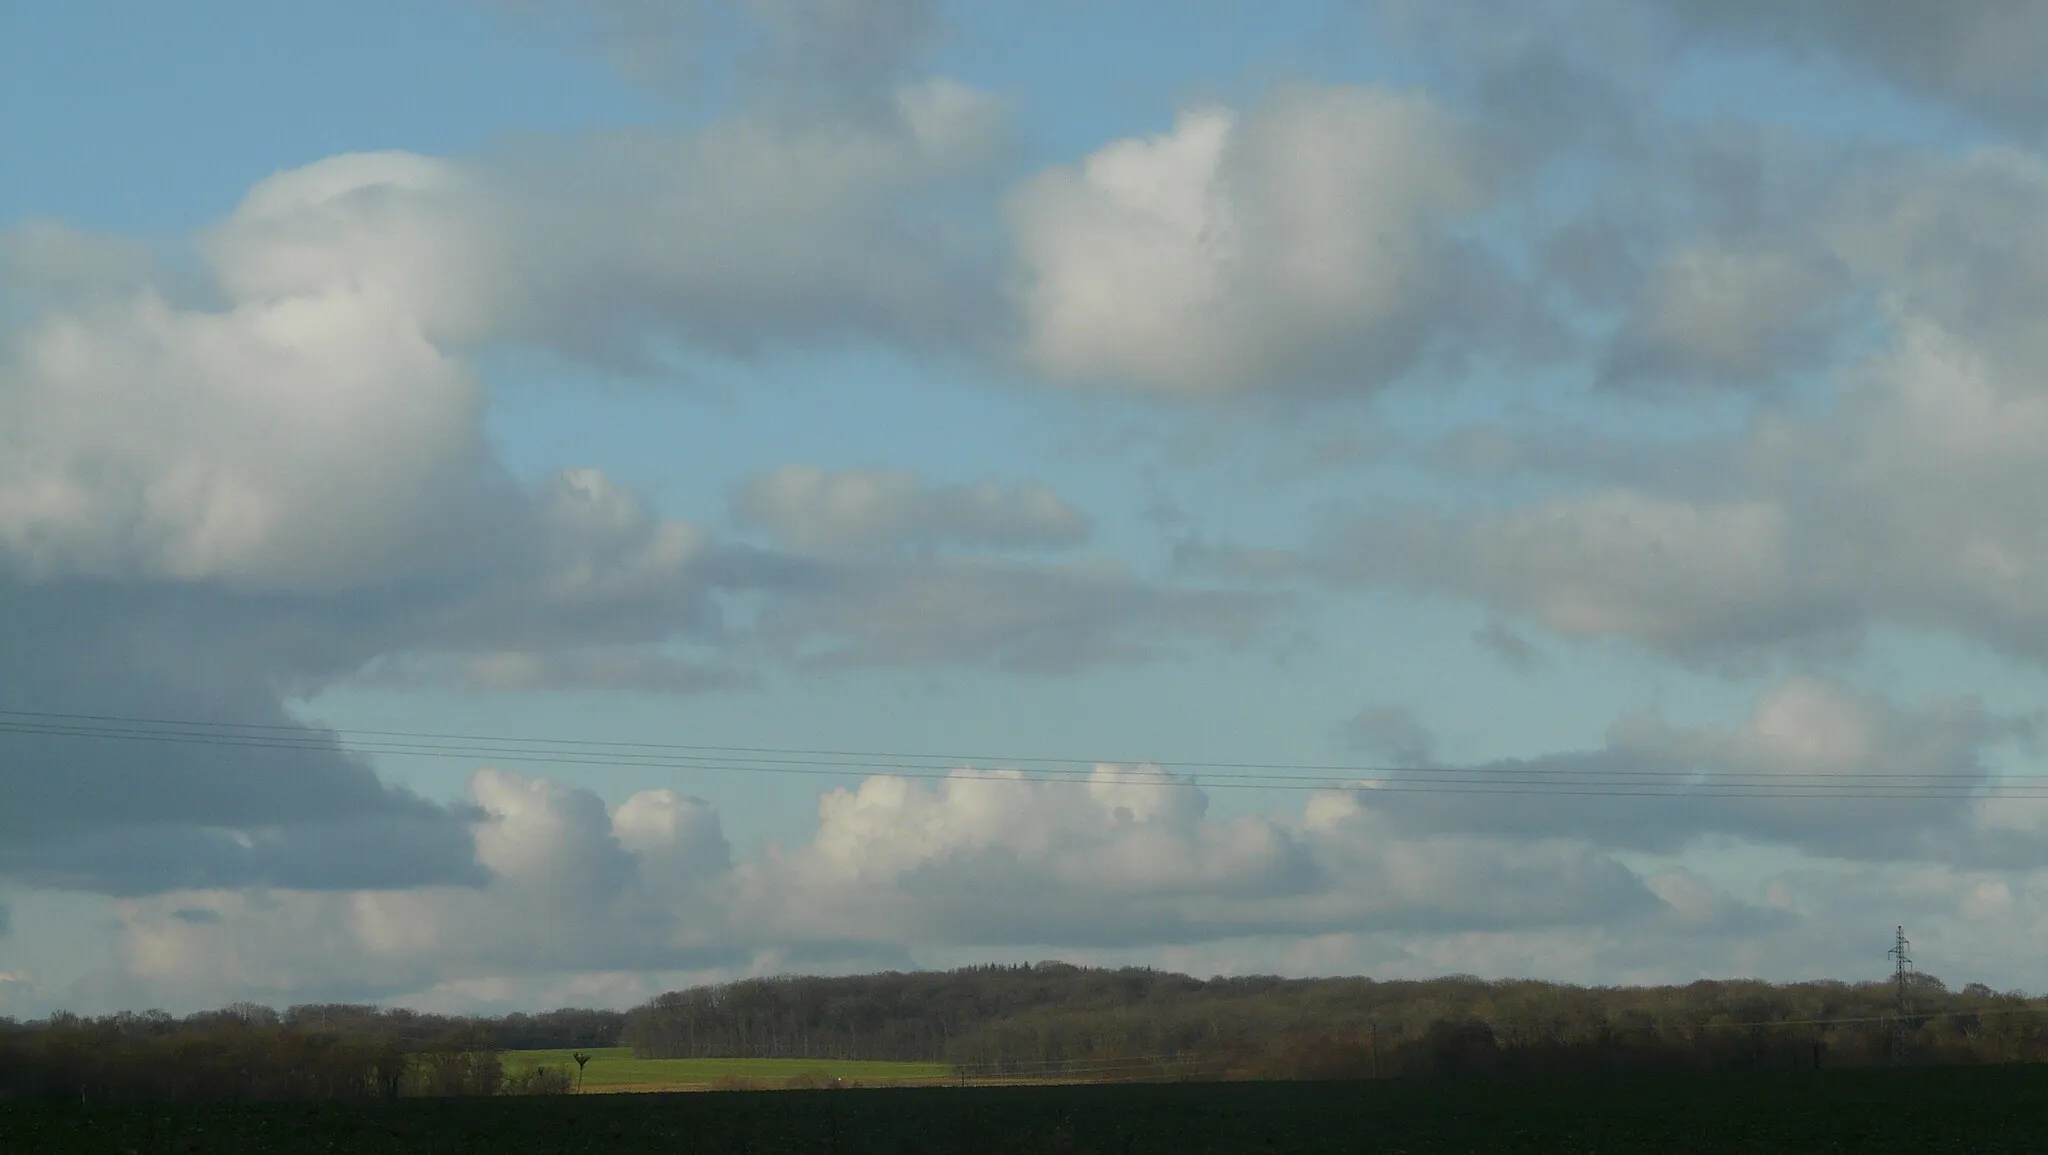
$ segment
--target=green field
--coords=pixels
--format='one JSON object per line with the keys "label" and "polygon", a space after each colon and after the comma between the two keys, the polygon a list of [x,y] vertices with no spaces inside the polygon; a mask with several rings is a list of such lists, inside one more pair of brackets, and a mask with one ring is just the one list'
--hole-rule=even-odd
{"label": "green field", "polygon": [[1471,1155],[1494,1152],[1594,1155],[1942,1155],[2048,1151],[2048,1066],[1999,1066],[1573,1079],[1484,1078],[1348,1083],[1250,1083],[877,1089],[251,1104],[108,1105],[0,1103],[0,1155],[133,1152],[139,1155],[319,1152],[445,1155],[517,1152],[588,1155],[1294,1155],[1369,1152],[1379,1155]]}
{"label": "green field", "polygon": [[[821,1085],[835,1078],[846,1084],[877,1086],[941,1082],[953,1078],[954,1068],[945,1064],[806,1059],[636,1059],[629,1048],[598,1048],[584,1052],[593,1056],[582,1076],[582,1090],[586,1093],[707,1089],[724,1085],[772,1089],[797,1084]],[[571,1050],[504,1051],[502,1058],[508,1078],[542,1066],[576,1072]]]}

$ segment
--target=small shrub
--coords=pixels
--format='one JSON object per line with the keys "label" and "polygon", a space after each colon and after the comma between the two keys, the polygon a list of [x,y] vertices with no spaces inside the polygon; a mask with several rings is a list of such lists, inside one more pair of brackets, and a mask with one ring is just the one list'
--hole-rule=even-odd
{"label": "small shrub", "polygon": [[440,1039],[417,1057],[417,1069],[421,1092],[428,1095],[449,1096],[492,1095],[499,1092],[505,1083],[502,1061],[497,1052],[490,1049],[478,1038],[455,1034]]}
{"label": "small shrub", "polygon": [[759,1089],[759,1085],[753,1080],[742,1076],[736,1073],[729,1072],[719,1076],[712,1084],[712,1089],[722,1091],[746,1091]]}

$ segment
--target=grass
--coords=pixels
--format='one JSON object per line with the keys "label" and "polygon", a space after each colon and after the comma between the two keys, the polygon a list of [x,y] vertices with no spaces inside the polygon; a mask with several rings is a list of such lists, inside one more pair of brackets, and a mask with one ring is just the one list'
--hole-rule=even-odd
{"label": "grass", "polygon": [[[587,1093],[606,1092],[693,1090],[735,1085],[769,1088],[786,1087],[793,1080],[817,1085],[835,1079],[864,1086],[878,1086],[940,1082],[953,1078],[955,1070],[947,1064],[808,1059],[636,1059],[629,1048],[598,1048],[585,1051],[593,1057],[584,1071],[582,1089]],[[501,1053],[508,1078],[542,1066],[577,1073],[572,1050],[526,1050]]]}
{"label": "grass", "polygon": [[1604,1078],[1000,1087],[919,1087],[801,1092],[571,1096],[269,1104],[179,1104],[148,1106],[0,1103],[0,1155],[131,1151],[139,1155],[315,1152],[413,1155],[531,1151],[565,1155],[1160,1155],[1294,1155],[1370,1151],[1378,1155],[1473,1155],[1496,1152],[1590,1155],[1997,1155],[2048,1150],[2048,1065]]}

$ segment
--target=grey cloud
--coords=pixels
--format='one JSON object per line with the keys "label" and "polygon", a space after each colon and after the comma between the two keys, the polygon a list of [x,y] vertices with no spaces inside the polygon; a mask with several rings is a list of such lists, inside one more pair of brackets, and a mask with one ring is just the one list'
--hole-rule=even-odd
{"label": "grey cloud", "polygon": [[[43,582],[22,585],[23,598],[63,610],[46,620],[47,629],[76,629],[65,648],[87,661],[135,662],[131,647],[152,652],[144,667],[172,677],[179,663],[203,654],[209,669],[278,691],[307,694],[367,666],[375,676],[404,680],[441,675],[464,681],[713,682],[721,676],[714,663],[665,657],[646,648],[673,638],[718,641],[726,630],[715,596],[723,550],[692,526],[665,519],[594,471],[568,471],[523,491],[506,486],[468,522],[447,525],[429,562],[352,589],[263,592],[221,583],[128,580]],[[129,634],[111,638],[114,620]]]}
{"label": "grey cloud", "polygon": [[[1396,878],[1391,862],[1332,877],[1308,846],[1298,849],[1300,876],[1277,876],[1263,889],[1235,896],[1208,889],[1197,894],[1145,896],[1074,886],[1071,879],[1053,878],[1006,850],[955,854],[923,866],[898,880],[906,935],[927,943],[1004,946],[1052,943],[1091,948],[1210,942],[1267,933],[1322,934],[1356,930],[1431,932],[1482,927],[1494,929],[1634,918],[1654,909],[1656,901],[1624,867],[1597,854],[1564,847],[1505,848],[1448,839],[1401,848],[1424,877]],[[1339,896],[1336,887],[1360,887],[1364,894]]]}
{"label": "grey cloud", "polygon": [[[1572,636],[1624,636],[1692,663],[1745,668],[1784,654],[1841,655],[1876,621],[1951,631],[2034,661],[2048,654],[2048,606],[2033,594],[2041,561],[2033,523],[2048,415],[2035,379],[2048,349],[2048,256],[2030,222],[2048,212],[2048,171],[2036,156],[1995,148],[1950,157],[1898,156],[1847,168],[1803,214],[1785,259],[1824,262],[1844,272],[1863,306],[1840,317],[1857,331],[1858,359],[1831,363],[1828,394],[1762,400],[1743,428],[1629,446],[1596,431],[1474,429],[1444,441],[1436,461],[1466,479],[1577,482],[1536,503],[1456,513],[1378,511],[1332,530],[1316,554],[1327,575],[1465,596]],[[1721,365],[1733,369],[1772,344],[1751,342],[1740,323],[1707,327],[1687,358],[1725,342]],[[1781,347],[1748,366],[1775,374],[1802,364]],[[1796,333],[1820,313],[1782,310]],[[1709,260],[1751,251],[1735,241]]]}
{"label": "grey cloud", "polygon": [[490,655],[511,652],[569,652],[652,643],[676,635],[716,638],[723,625],[713,596],[721,547],[708,535],[689,524],[660,516],[636,494],[617,486],[598,470],[568,470],[546,479],[529,496],[519,518],[502,527],[502,540],[450,583],[408,591],[413,597],[373,599],[388,619],[374,653],[437,651],[457,655]]}
{"label": "grey cloud", "polygon": [[678,90],[694,87],[701,79],[699,61],[705,40],[715,28],[703,0],[493,0],[494,6],[521,20],[558,19],[622,76],[631,81],[657,89]]}
{"label": "grey cloud", "polygon": [[1607,245],[1631,244],[1629,255],[1564,252],[1565,270],[1584,279],[1616,276],[1578,268],[1627,260],[1637,266],[1627,290],[1626,317],[1603,368],[1608,381],[1623,384],[1663,378],[1773,382],[1787,373],[1826,365],[1856,330],[1909,314],[1931,319],[2016,369],[2048,354],[2048,339],[2039,320],[2048,299],[2038,221],[2048,205],[2048,172],[2037,155],[2010,149],[1980,149],[1958,156],[1843,149],[1763,131],[1722,129],[1684,148],[1687,179],[1680,199],[1692,207],[1664,225],[1643,225],[1633,243],[1602,236]]}
{"label": "grey cloud", "polygon": [[1433,763],[1435,737],[1410,710],[1398,706],[1368,706],[1359,709],[1342,727],[1348,747],[1393,766],[1423,766]]}
{"label": "grey cloud", "polygon": [[926,484],[912,471],[896,468],[826,470],[809,466],[786,466],[746,480],[733,492],[733,516],[743,525],[765,529],[793,549],[831,553],[958,544],[1011,548],[1062,548],[1082,543],[1093,531],[1089,517],[1043,484],[987,481],[971,484]]}
{"label": "grey cloud", "polygon": [[1847,317],[1848,279],[1836,263],[1776,248],[1756,251],[1716,245],[1705,249],[1683,249],[1666,255],[1650,277],[1644,293],[1607,354],[1600,376],[1609,386],[1634,387],[1698,381],[1772,385],[1794,370],[1824,364]]}
{"label": "grey cloud", "polygon": [[1612,54],[1601,55],[1597,37],[1581,34],[1549,38],[1539,35],[1520,37],[1481,58],[1474,96],[1479,132],[1485,139],[1489,162],[1508,176],[1531,173],[1562,152],[1579,149],[1608,155],[1639,150],[1647,130]]}
{"label": "grey cloud", "polygon": [[1647,264],[1643,251],[1651,242],[1649,222],[1618,222],[1613,213],[1601,212],[1566,221],[1539,238],[1531,249],[1547,276],[1582,301],[1603,309],[1622,309],[1634,300]]}
{"label": "grey cloud", "polygon": [[1008,847],[948,852],[896,878],[907,937],[930,943],[982,943],[1005,946],[1055,942],[1094,947],[1234,937],[1259,920],[1253,909],[1309,886],[1327,885],[1305,847],[1288,845],[1269,862],[1236,878],[1188,886],[1187,893],[1137,897],[1112,883],[1100,888],[1085,888]]}
{"label": "grey cloud", "polygon": [[[1873,174],[1900,167],[1897,146],[1725,118],[1697,125],[1655,119],[1672,73],[1692,53],[1763,48],[1802,66],[1825,60],[2032,137],[2048,124],[2048,88],[2038,83],[2038,62],[2048,51],[2048,16],[2028,0],[1996,0],[1957,8],[1905,0],[1821,0],[1787,4],[1678,0],[1649,5],[1583,0],[1543,4],[1422,5],[1381,0],[1382,22],[1439,58],[1450,91],[1466,90],[1473,131],[1515,143],[1490,152],[1596,164],[1613,177],[1613,191],[1594,190],[1565,220],[1533,215],[1536,255],[1550,283],[1623,320],[1600,366],[1607,383],[1635,388],[1667,383],[1777,384],[1821,365],[1875,322],[1873,304],[1893,294],[1946,296],[1954,305],[1943,318],[1951,328],[2014,328],[1998,318],[2038,317],[2039,262],[2032,248],[2038,196],[2009,186],[2039,159],[2019,150],[1976,162],[1969,209],[1887,190]],[[1887,203],[1874,211],[1848,203],[1864,196]],[[1925,173],[1902,182],[1926,187]]]}
{"label": "grey cloud", "polygon": [[957,85],[931,80],[891,92],[889,117],[855,125],[781,121],[749,114],[687,132],[641,129],[522,139],[483,155],[453,159],[394,153],[335,155],[255,185],[236,212],[204,237],[204,250],[224,290],[241,302],[286,302],[320,295],[337,280],[365,284],[443,348],[462,349],[483,341],[534,347],[622,372],[659,372],[678,348],[745,357],[777,344],[811,345],[875,337],[925,349],[980,347],[1000,323],[996,248],[976,197],[999,150],[1001,117],[990,99]]}
{"label": "grey cloud", "polygon": [[1871,155],[1763,125],[1725,124],[1666,132],[1610,159],[1625,173],[1626,192],[1594,193],[1595,201],[1536,240],[1531,249],[1548,275],[1583,303],[1620,319],[1602,338],[1599,377],[1606,385],[1634,389],[1696,385],[1774,386],[1827,362],[1867,316],[1866,286],[1843,254],[1823,241],[1826,219],[1839,210],[1842,188],[1878,161]]}
{"label": "grey cloud", "polygon": [[1214,542],[1199,535],[1187,535],[1175,541],[1172,552],[1173,563],[1177,569],[1199,573],[1211,573],[1240,581],[1269,583],[1287,581],[1301,576],[1306,567],[1304,557],[1296,550],[1265,547],[1255,547]]}
{"label": "grey cloud", "polygon": [[916,348],[963,349],[987,344],[1000,321],[994,246],[972,225],[977,210],[966,200],[992,156],[998,117],[984,96],[940,81],[900,92],[894,121],[852,128],[740,121],[717,125],[696,136],[628,131],[561,142],[477,162],[479,177],[503,207],[503,225],[476,274],[506,288],[491,308],[506,340],[543,344],[574,357],[617,365],[660,364],[662,349],[678,345],[745,357],[777,344],[818,344],[874,336]]}
{"label": "grey cloud", "polygon": [[2000,784],[1983,761],[1987,748],[2018,733],[2014,723],[1962,702],[1906,707],[1812,679],[1792,679],[1764,696],[1744,724],[1728,730],[1684,730],[1647,717],[1620,723],[1600,749],[1489,763],[1452,772],[1387,776],[1384,790],[1365,789],[1361,797],[1407,829],[1466,832],[1517,839],[1568,837],[1613,849],[1672,855],[1716,837],[1788,847],[1816,855],[1871,861],[1913,860],[1967,864],[2048,865],[2048,847],[2033,839],[2034,821],[1988,822]]}
{"label": "grey cloud", "polygon": [[1910,157],[1843,182],[1830,213],[1815,229],[1823,244],[1850,269],[1877,284],[1892,298],[1897,314],[1927,319],[1967,342],[1972,351],[1993,361],[2002,374],[2022,376],[2036,370],[2048,354],[2048,241],[2038,223],[2048,214],[2048,159],[2037,153],[1993,147],[1956,157]]}
{"label": "grey cloud", "polygon": [[1457,593],[1499,609],[1533,617],[1568,636],[1624,636],[1679,658],[1711,664],[1750,661],[1789,641],[1829,647],[1852,643],[1861,635],[1862,607],[1845,596],[1830,574],[1805,565],[1806,542],[1793,533],[1783,510],[1766,501],[1697,503],[1617,490],[1530,508],[1451,519],[1425,512],[1357,518],[1333,529],[1317,555],[1323,572],[1335,581],[1394,584],[1433,594]]}
{"label": "grey cloud", "polygon": [[609,690],[667,694],[692,694],[748,686],[751,678],[718,662],[687,660],[637,647],[624,646],[615,648],[562,651],[497,651],[462,654],[417,654],[373,661],[352,680],[363,684],[456,686],[484,692],[526,692]]}
{"label": "grey cloud", "polygon": [[[418,992],[452,975],[536,976],[594,968],[660,971],[741,963],[748,952],[731,944],[729,916],[718,900],[719,879],[730,869],[730,851],[712,807],[662,791],[645,791],[612,810],[588,792],[486,768],[471,780],[478,860],[487,873],[483,884],[335,894],[289,889],[204,890],[172,893],[130,904],[123,946],[123,981],[184,1002],[219,1002],[225,993],[284,1000],[341,989],[370,998]],[[389,936],[390,926],[405,926],[405,935]]]}
{"label": "grey cloud", "polygon": [[1041,673],[1064,673],[1087,665],[1153,660],[1187,640],[1239,644],[1253,638],[1282,601],[1273,597],[1230,590],[1187,589],[1146,584],[1114,565],[1040,565],[973,558],[939,558],[906,565],[810,564],[762,609],[760,631],[765,642],[799,662],[832,666],[974,664]]}
{"label": "grey cloud", "polygon": [[1621,485],[1652,491],[1669,490],[1722,498],[1740,497],[1744,487],[1729,465],[1741,449],[1737,437],[1693,434],[1679,437],[1626,436],[1601,430],[1586,424],[1527,420],[1519,423],[1488,423],[1465,426],[1422,448],[1425,462],[1454,475],[1492,482],[1512,482],[1538,479],[1563,480],[1592,485]]}
{"label": "grey cloud", "polygon": [[876,112],[892,87],[910,73],[938,33],[937,11],[931,0],[675,0],[496,0],[497,5],[518,18],[555,18],[586,39],[623,77],[656,90],[680,94],[696,88],[702,82],[702,61],[713,47],[730,50],[738,44],[740,87],[755,106],[796,115],[855,118]]}
{"label": "grey cloud", "polygon": [[804,112],[887,114],[886,95],[912,72],[939,35],[939,21],[935,0],[750,0],[749,8],[767,34],[771,46],[763,67],[756,70],[754,83],[765,104],[793,107]]}
{"label": "grey cloud", "polygon": [[2048,57],[2048,11],[2030,0],[1985,0],[1961,5],[1927,4],[1911,0],[1806,0],[1796,3],[1773,3],[1768,0],[1664,0],[1683,29],[1799,54],[1821,52],[1913,95],[1944,102],[2001,125],[2030,131],[2041,128],[2048,113],[2048,92],[2040,83],[2039,61]]}
{"label": "grey cloud", "polygon": [[[1332,526],[1315,553],[1322,572],[1336,580],[1391,584],[1470,598],[1568,635],[1625,637],[1690,663],[1739,666],[1785,654],[1840,655],[1875,621],[1945,630],[2034,661],[2048,654],[2048,608],[2033,577],[2043,565],[2034,525],[2048,404],[2034,385],[2029,348],[2048,341],[2048,327],[2026,317],[1989,315],[1950,323],[1938,315],[1955,295],[1909,279],[1897,296],[1888,347],[1835,375],[1833,396],[1823,403],[1763,408],[1735,441],[1712,433],[1679,448],[1682,467],[1630,470],[1621,484],[1567,492],[1536,504],[1448,513],[1379,511]],[[1540,444],[1481,459],[1536,466],[1554,454]],[[1904,306],[1921,291],[1936,298],[1918,309]],[[1716,477],[1699,467],[1714,458],[1722,463]]]}
{"label": "grey cloud", "polygon": [[[558,498],[575,516],[531,537],[541,547],[519,565],[415,598],[369,601],[348,618],[356,662],[378,678],[448,677],[465,684],[510,689],[577,685],[687,692],[745,686],[767,665],[890,666],[978,664],[1047,673],[1159,658],[1184,643],[1242,644],[1257,636],[1285,601],[1272,595],[1146,582],[1108,561],[1045,563],[976,553],[796,553],[720,541],[658,516],[593,473],[574,484],[556,483]],[[1005,490],[921,489],[849,523],[802,501],[774,510],[789,537],[816,546],[952,537],[1013,544],[1062,542],[1087,524],[1084,516],[1035,486]],[[669,641],[683,645],[680,654],[655,650]]]}
{"label": "grey cloud", "polygon": [[[410,888],[436,884],[481,885],[488,876],[476,866],[464,816],[420,799],[391,813],[354,817],[312,814],[288,822],[237,822],[237,799],[226,795],[225,815],[204,815],[199,822],[170,816],[153,822],[123,821],[116,815],[9,834],[10,844],[0,856],[0,872],[32,886],[133,896],[179,889],[274,887],[313,891]],[[288,773],[296,769],[286,760],[275,760],[272,769]],[[55,772],[67,771],[78,759],[66,756]],[[142,786],[132,791],[143,798],[161,794]],[[48,774],[53,762],[30,763]],[[122,780],[137,777],[132,767]]]}
{"label": "grey cloud", "polygon": [[1497,619],[1489,619],[1483,626],[1473,632],[1473,640],[1493,654],[1518,673],[1529,674],[1544,663],[1545,657],[1542,651],[1527,639]]}
{"label": "grey cloud", "polygon": [[1672,180],[1658,189],[1672,202],[1671,211],[1682,230],[1756,248],[1804,248],[1802,241],[1844,182],[1860,177],[1871,165],[1884,163],[1885,149],[1841,144],[1770,124],[1733,122],[1676,132],[1663,154],[1673,168]]}
{"label": "grey cloud", "polygon": [[1691,53],[1760,48],[1804,65],[1821,58],[1915,98],[1959,110],[1999,127],[2028,133],[2041,128],[2048,103],[2038,82],[2038,62],[2048,51],[2048,18],[2032,0],[1988,0],[1960,5],[1930,5],[1911,0],[1661,0],[1653,4],[1608,0],[1443,5],[1401,0],[1377,0],[1387,26],[1457,65],[1456,73],[1500,73],[1531,56],[1560,57],[1635,94],[1660,82]]}
{"label": "grey cloud", "polygon": [[1640,94],[1661,78],[1662,51],[1654,20],[1637,4],[1599,0],[1515,0],[1511,3],[1488,0],[1452,5],[1416,0],[1371,0],[1381,33],[1440,66],[1442,88],[1461,95],[1476,111],[1491,153],[1511,159],[1510,171],[1526,172],[1532,163],[1565,148],[1590,147],[1605,151],[1634,147],[1650,134]]}
{"label": "grey cloud", "polygon": [[280,671],[198,624],[180,623],[175,595],[119,588],[41,587],[0,584],[9,612],[0,616],[0,694],[13,710],[221,722],[261,727],[245,745],[161,725],[96,724],[16,715],[0,728],[0,836],[0,873],[37,884],[135,894],[182,886],[267,884],[335,888],[478,881],[466,815],[381,783],[368,765],[344,752],[332,734],[296,723],[279,705],[271,679]]}
{"label": "grey cloud", "polygon": [[129,238],[88,232],[53,221],[37,221],[0,229],[0,309],[38,310],[53,302],[71,302],[101,294],[111,289],[133,292],[145,289],[161,276],[159,264],[147,246]]}

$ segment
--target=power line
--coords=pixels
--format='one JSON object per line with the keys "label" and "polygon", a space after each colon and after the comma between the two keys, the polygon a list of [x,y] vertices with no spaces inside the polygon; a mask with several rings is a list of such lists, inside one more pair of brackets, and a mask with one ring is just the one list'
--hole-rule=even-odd
{"label": "power line", "polygon": [[[375,730],[324,732],[286,725],[0,710],[0,733],[49,738],[116,740],[289,751],[649,769],[839,777],[885,774],[914,779],[1172,785],[1158,773],[1104,768],[1108,763],[1069,759],[547,738]],[[1190,761],[1174,763],[1207,788],[1283,790],[1356,790],[1400,794],[1497,794],[1619,798],[1897,800],[2048,797],[2048,779],[1994,781],[1974,772],[1700,772],[1654,768],[1559,767],[1511,763],[1474,766],[1389,766]],[[980,774],[961,774],[976,761],[985,764]],[[1332,771],[1347,777],[1287,772]]]}
{"label": "power line", "polygon": [[[1975,777],[1951,784],[1945,775],[1808,775],[1722,774],[1703,779],[1693,775],[1672,790],[1673,772],[1583,769],[1566,778],[1554,774],[1532,782],[1520,772],[1489,768],[1352,766],[1341,768],[1356,775],[1393,775],[1405,780],[1370,782],[1370,788],[1409,793],[1545,793],[1642,797],[1794,797],[1854,789],[1869,797],[1965,797],[1996,791],[2005,796],[2037,796],[2025,791],[2040,787],[1990,783]],[[940,779],[957,776],[927,763],[956,756],[845,751],[845,759],[764,757],[772,753],[803,753],[789,748],[706,746],[421,734],[416,737],[449,741],[357,741],[349,747],[354,753],[625,767],[791,773],[838,776],[892,772],[901,776]],[[340,746],[326,735],[292,727],[0,711],[0,731],[50,737],[101,738],[334,753]],[[1223,787],[1326,790],[1359,788],[1358,780],[1272,774],[1203,774],[1204,784]],[[1085,769],[1041,769],[996,777],[992,780],[1123,782],[1161,784],[1156,774]],[[1048,762],[1052,759],[987,759],[991,761]],[[1255,764],[1182,763],[1187,767]],[[1311,769],[1300,764],[1271,763],[1262,765]],[[358,731],[371,737],[399,732]]]}
{"label": "power line", "polygon": [[[366,738],[627,750],[700,752],[705,754],[792,755],[809,757],[1022,765],[1084,765],[1144,762],[1148,759],[1101,759],[1004,754],[926,753],[798,747],[693,744],[364,729],[333,729],[331,733]],[[320,732],[303,725],[245,723],[0,709],[0,719],[20,719],[122,726],[184,728],[196,733],[241,732],[282,735],[324,748],[328,744]],[[1171,765],[1198,769],[1319,772],[1325,774],[1460,773],[1492,769],[1507,763],[1478,766],[1337,764],[1289,762],[1238,762],[1175,759]],[[1764,778],[1801,777],[1879,779],[1981,780],[1975,771],[1899,772],[1832,772],[1756,773],[1745,776]],[[1515,761],[1517,774],[1573,774],[1610,772],[1546,766],[1540,763]],[[1635,775],[1679,778],[1696,777],[1693,771],[1641,769],[1624,772]]]}
{"label": "power line", "polygon": [[[1529,782],[1506,772],[1474,771],[1453,777],[1371,780],[1240,775],[1198,775],[1192,780],[1204,787],[1309,791],[1356,790],[1395,794],[1497,794],[1676,799],[1806,798],[1855,801],[2048,797],[2039,787],[1982,782],[1949,786],[1853,781],[1844,782],[1780,781],[1764,775],[1722,775],[1690,782],[1644,781],[1619,771]],[[1178,782],[1150,772],[1099,770],[1064,772],[961,768],[941,771],[928,766],[899,763],[685,756],[595,756],[574,751],[518,747],[357,744],[345,749],[332,743],[185,733],[158,733],[0,724],[0,732],[49,737],[119,739],[208,746],[270,749],[311,753],[338,753],[608,767],[844,777],[883,774],[912,779],[1169,786]],[[1413,771],[1395,769],[1375,772],[1408,775]]]}
{"label": "power line", "polygon": [[[917,760],[953,763],[1102,765],[1120,760],[935,753],[914,753],[782,747],[730,746],[368,730],[336,730],[335,734],[377,739],[390,738],[489,744],[442,747],[466,752],[533,746],[566,748],[573,753],[583,748],[702,752],[721,755],[811,755],[797,764],[814,764],[817,757],[883,760],[877,765],[892,765]],[[298,726],[207,722],[0,710],[0,718],[45,719],[91,723],[91,727],[74,731],[81,736],[149,735],[186,733],[212,736],[244,731],[278,735],[277,741],[324,750],[333,746],[321,733]],[[1179,767],[1273,771],[1300,770],[1355,774],[1456,774],[1500,771],[1499,765],[1478,766],[1263,763],[1174,760],[1171,764]],[[1982,776],[1972,772],[1846,772],[1740,773],[1732,776],[1761,779],[1812,778],[1979,780]],[[1516,763],[1515,774],[1625,775],[1639,777],[1696,778],[1693,771],[1642,769],[1610,771]],[[0,722],[0,729],[40,732],[73,731],[30,723]],[[102,724],[154,727],[182,727],[186,730],[136,731]],[[422,748],[407,742],[405,750]],[[1289,775],[1270,775],[1284,781]]]}

